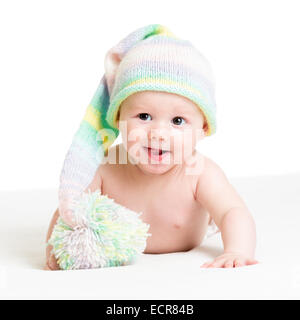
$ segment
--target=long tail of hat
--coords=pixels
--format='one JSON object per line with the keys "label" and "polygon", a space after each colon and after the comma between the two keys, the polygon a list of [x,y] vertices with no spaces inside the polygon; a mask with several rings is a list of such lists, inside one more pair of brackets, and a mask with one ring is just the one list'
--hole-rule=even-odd
{"label": "long tail of hat", "polygon": [[131,33],[108,51],[105,57],[105,72],[91,101],[87,108],[84,116],[70,146],[65,158],[60,176],[59,195],[59,212],[64,221],[68,224],[73,225],[72,205],[76,199],[82,195],[86,190],[93,179],[101,162],[109,147],[113,144],[119,133],[118,129],[112,127],[107,123],[106,118],[107,111],[110,103],[110,96],[112,92],[115,80],[115,76],[119,65],[127,51],[137,43],[153,35],[161,34],[174,35],[165,27],[159,24],[152,24],[138,29]]}

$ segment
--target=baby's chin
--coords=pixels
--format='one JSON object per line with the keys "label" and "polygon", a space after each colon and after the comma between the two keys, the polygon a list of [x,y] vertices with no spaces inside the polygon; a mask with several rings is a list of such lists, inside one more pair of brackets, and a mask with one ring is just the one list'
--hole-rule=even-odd
{"label": "baby's chin", "polygon": [[170,171],[176,165],[168,164],[143,164],[140,163],[135,165],[145,174],[148,175],[161,175],[166,173]]}

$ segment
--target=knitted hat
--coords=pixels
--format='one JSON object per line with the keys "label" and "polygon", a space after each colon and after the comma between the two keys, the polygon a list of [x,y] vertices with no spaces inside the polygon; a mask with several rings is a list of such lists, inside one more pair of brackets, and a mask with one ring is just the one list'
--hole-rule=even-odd
{"label": "knitted hat", "polygon": [[210,64],[206,59],[189,41],[180,39],[173,34],[168,28],[159,24],[151,24],[138,29],[128,35],[106,53],[104,64],[105,72],[89,105],[66,155],[60,177],[59,196],[59,210],[61,215],[67,222],[71,214],[70,207],[71,203],[84,192],[93,179],[97,169],[108,149],[119,135],[116,122],[117,113],[122,102],[130,95],[136,92],[148,90],[175,93],[185,97],[194,102],[202,112],[206,120],[208,128],[205,133],[208,137],[216,132],[216,107],[214,95],[215,87],[214,77]]}

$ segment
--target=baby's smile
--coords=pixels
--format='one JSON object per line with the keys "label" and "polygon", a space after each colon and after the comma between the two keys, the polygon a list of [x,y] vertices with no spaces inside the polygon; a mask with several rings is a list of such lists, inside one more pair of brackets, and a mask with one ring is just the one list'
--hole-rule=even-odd
{"label": "baby's smile", "polygon": [[147,147],[143,147],[144,149],[147,153],[150,160],[150,161],[153,160],[158,161],[160,162],[170,151],[160,149],[156,149]]}

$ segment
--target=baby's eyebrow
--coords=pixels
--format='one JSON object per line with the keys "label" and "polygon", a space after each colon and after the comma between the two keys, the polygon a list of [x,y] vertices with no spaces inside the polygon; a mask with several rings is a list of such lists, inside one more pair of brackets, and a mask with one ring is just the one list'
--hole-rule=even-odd
{"label": "baby's eyebrow", "polygon": [[142,105],[131,105],[130,108],[131,109],[135,111],[139,111],[140,110],[145,111],[149,111],[147,112],[151,111],[151,107],[149,107]]}
{"label": "baby's eyebrow", "polygon": [[[186,115],[184,114],[192,115],[194,114],[192,109],[190,106],[176,105],[175,106],[172,112],[177,115]],[[134,111],[135,112],[139,112],[141,111],[150,113],[154,108],[153,107],[141,104],[137,104],[135,105],[130,105],[130,109]]]}
{"label": "baby's eyebrow", "polygon": [[188,107],[181,105],[178,106],[174,108],[174,112],[180,114],[193,114],[193,112],[192,108],[188,106]]}

